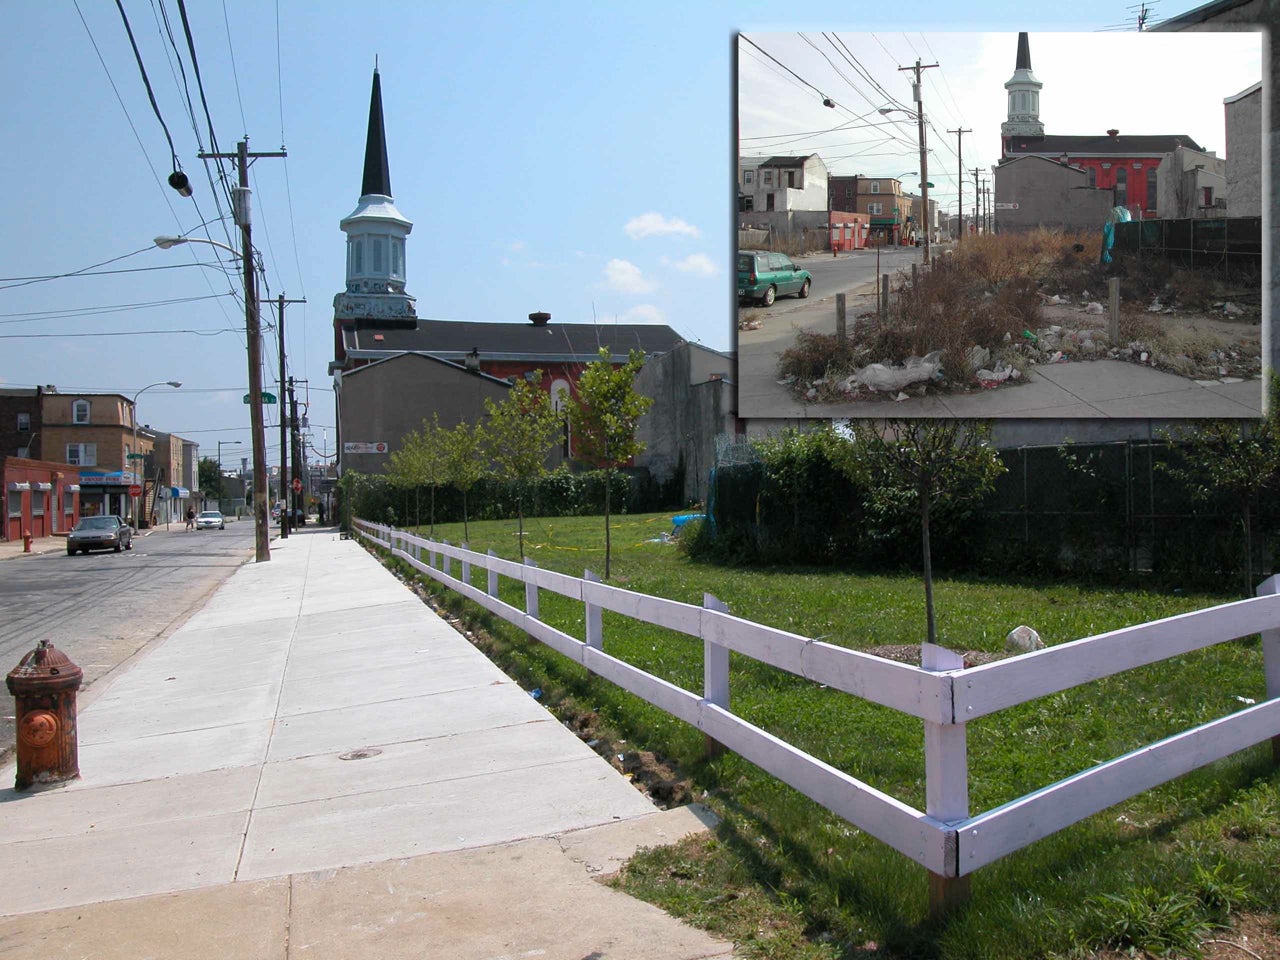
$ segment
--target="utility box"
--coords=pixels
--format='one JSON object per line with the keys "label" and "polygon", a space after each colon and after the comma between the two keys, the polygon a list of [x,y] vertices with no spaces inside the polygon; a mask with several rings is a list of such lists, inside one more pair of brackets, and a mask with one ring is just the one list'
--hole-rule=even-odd
{"label": "utility box", "polygon": [[79,777],[76,719],[76,696],[82,682],[82,670],[46,640],[42,640],[7,676],[6,685],[15,702],[16,750],[15,790],[23,790],[35,783],[55,783]]}

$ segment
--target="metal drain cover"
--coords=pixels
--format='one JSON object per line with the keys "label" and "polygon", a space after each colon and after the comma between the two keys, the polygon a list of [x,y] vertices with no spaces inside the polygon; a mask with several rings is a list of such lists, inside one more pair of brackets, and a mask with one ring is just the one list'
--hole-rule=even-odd
{"label": "metal drain cover", "polygon": [[382,753],[381,749],[374,747],[364,747],[339,755],[339,759],[346,761],[364,759],[376,756]]}

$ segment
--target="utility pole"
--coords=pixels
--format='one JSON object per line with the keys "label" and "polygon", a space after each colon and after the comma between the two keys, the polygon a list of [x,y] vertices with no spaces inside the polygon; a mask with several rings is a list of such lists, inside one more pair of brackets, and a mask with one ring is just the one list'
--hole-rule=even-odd
{"label": "utility pole", "polygon": [[[288,383],[292,445],[293,465],[292,474],[295,481],[301,480],[303,469],[300,430],[300,424],[297,411],[297,402],[294,388],[296,380],[290,376]],[[292,509],[302,509],[302,516],[305,523],[305,511],[302,491],[293,492],[291,488],[287,502],[292,505]]]}
{"label": "utility pole", "polygon": [[912,86],[917,115],[920,159],[922,200],[922,214],[925,221],[923,263],[927,266],[930,262],[930,217],[928,199],[928,181],[926,132],[921,89],[921,73],[923,69],[934,68],[939,64],[922,65],[918,57],[913,67],[900,67],[899,71],[913,71],[915,78]]}
{"label": "utility pole", "polygon": [[962,155],[962,135],[973,130],[961,128],[962,129],[950,130],[946,132],[957,134],[958,176],[957,180],[959,201],[958,205],[959,227],[957,238],[957,244],[963,236],[963,196],[964,174]]}
{"label": "utility pole", "polygon": [[250,411],[254,472],[255,562],[270,561],[264,422],[262,403],[261,339],[259,309],[255,283],[251,231],[250,189],[248,179],[249,160],[265,157],[286,157],[285,151],[265,153],[248,153],[247,137],[238,142],[236,153],[199,153],[200,159],[235,159],[238,169],[238,186],[234,192],[234,209],[236,224],[241,227],[242,239],[241,257],[244,277]]}
{"label": "utility pole", "polygon": [[[279,385],[281,396],[277,398],[280,416],[279,433],[280,457],[279,486],[282,502],[288,502],[287,494],[289,474],[288,467],[287,420],[284,414],[285,408],[283,400],[286,373],[285,328],[284,317],[286,304],[303,304],[308,302],[304,299],[286,299],[283,292],[277,297],[278,323]],[[290,518],[286,516],[287,510],[281,509],[281,539],[288,539],[290,526]]]}
{"label": "utility pole", "polygon": [[972,223],[975,227],[975,230],[979,229],[979,215],[980,201],[979,178],[980,167],[975,167],[972,171],[974,182],[975,195],[974,204],[974,211]]}

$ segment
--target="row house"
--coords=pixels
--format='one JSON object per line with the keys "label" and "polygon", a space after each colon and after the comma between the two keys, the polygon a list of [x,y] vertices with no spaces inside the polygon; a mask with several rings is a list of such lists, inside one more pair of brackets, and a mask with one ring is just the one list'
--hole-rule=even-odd
{"label": "row house", "polygon": [[777,156],[762,158],[740,158],[739,169],[740,213],[755,212],[826,211],[828,207],[828,169],[817,153],[799,157]]}

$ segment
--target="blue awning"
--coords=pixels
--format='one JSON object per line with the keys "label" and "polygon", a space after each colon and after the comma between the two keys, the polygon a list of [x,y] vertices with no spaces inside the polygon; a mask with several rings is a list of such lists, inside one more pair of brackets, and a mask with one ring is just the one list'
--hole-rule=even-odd
{"label": "blue awning", "polygon": [[189,489],[180,487],[170,487],[170,496],[175,499],[180,499],[187,498],[191,495]]}

